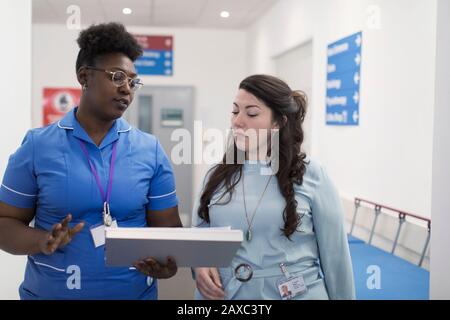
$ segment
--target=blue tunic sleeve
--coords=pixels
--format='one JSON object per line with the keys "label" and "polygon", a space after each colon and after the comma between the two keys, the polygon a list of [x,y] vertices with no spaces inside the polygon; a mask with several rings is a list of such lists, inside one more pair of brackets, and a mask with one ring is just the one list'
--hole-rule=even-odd
{"label": "blue tunic sleeve", "polygon": [[0,191],[0,201],[15,207],[24,208],[32,208],[36,205],[38,189],[34,166],[34,152],[32,131],[29,131],[25,137],[21,145],[15,153],[11,155],[6,169]]}
{"label": "blue tunic sleeve", "polygon": [[316,235],[319,251],[320,261],[329,298],[334,300],[341,299],[355,299],[355,292],[352,266],[347,237],[344,222],[344,214],[340,198],[337,191],[324,168],[316,164],[314,169],[317,179],[316,189],[313,195],[311,206],[314,228]]}
{"label": "blue tunic sleeve", "polygon": [[147,210],[162,210],[174,207],[178,204],[178,200],[175,187],[175,180],[171,164],[159,141],[157,141],[155,150],[156,158],[154,169],[154,175],[151,180],[150,184],[150,188],[148,196],[149,200],[149,205],[147,205]]}

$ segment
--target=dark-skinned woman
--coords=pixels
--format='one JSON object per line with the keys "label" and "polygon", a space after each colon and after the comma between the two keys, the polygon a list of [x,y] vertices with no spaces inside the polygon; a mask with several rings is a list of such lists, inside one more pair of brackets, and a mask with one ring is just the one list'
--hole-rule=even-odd
{"label": "dark-skinned woman", "polygon": [[[121,24],[110,23],[92,26],[82,31],[77,41],[80,48],[76,63],[77,78],[82,88],[80,104],[59,121],[46,127],[30,130],[26,135],[21,146],[10,158],[0,190],[0,248],[12,254],[28,256],[24,280],[19,289],[21,299],[157,299],[157,286],[155,278],[169,278],[177,272],[176,262],[169,258],[164,263],[158,262],[150,257],[125,268],[105,266],[104,241],[104,227],[181,227],[173,172],[169,160],[157,139],[130,126],[122,116],[134,98],[134,93],[142,84],[138,77],[133,63],[143,52],[133,37]],[[34,218],[34,227],[28,226]]]}

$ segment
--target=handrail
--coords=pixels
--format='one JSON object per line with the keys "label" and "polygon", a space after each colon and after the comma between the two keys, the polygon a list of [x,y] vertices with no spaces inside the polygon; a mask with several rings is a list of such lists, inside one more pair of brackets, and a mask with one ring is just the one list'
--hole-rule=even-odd
{"label": "handrail", "polygon": [[422,220],[427,222],[427,229],[428,233],[419,263],[417,264],[422,267],[422,265],[430,239],[431,233],[431,219],[420,216],[416,214],[409,213],[402,210],[399,210],[394,208],[361,198],[355,197],[354,203],[355,207],[350,233],[352,235],[356,220],[356,216],[359,208],[362,202],[373,205],[374,209],[375,216],[371,231],[370,237],[367,244],[371,244],[373,237],[379,214],[381,213],[381,209],[386,209],[398,213],[399,223],[396,235],[391,252],[393,254],[394,254],[398,241],[403,224],[405,221],[406,216],[412,217],[416,219]]}
{"label": "handrail", "polygon": [[429,229],[431,229],[431,219],[423,217],[419,215],[406,212],[406,211],[393,208],[392,207],[376,203],[362,198],[356,197],[355,196],[355,201],[363,202],[389,210],[406,216],[410,216],[420,220],[426,221]]}

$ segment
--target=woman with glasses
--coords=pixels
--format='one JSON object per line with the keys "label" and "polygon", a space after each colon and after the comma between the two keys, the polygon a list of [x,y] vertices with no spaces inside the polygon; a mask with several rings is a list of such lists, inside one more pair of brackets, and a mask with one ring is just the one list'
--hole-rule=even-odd
{"label": "woman with glasses", "polygon": [[[122,117],[132,101],[136,90],[142,86],[133,62],[142,54],[142,50],[132,35],[120,24],[111,23],[92,26],[80,33],[78,40],[80,49],[76,63],[77,78],[82,88],[80,104],[59,121],[46,127],[30,130],[25,137],[21,146],[10,158],[0,190],[0,248],[10,253],[28,256],[24,280],[19,289],[21,299],[157,299],[157,287],[155,278],[169,278],[177,272],[176,262],[169,258],[163,265],[148,257],[128,267],[106,267],[105,262],[104,227],[176,227],[181,226],[177,205],[174,177],[169,160],[157,139],[130,126]],[[29,225],[34,219],[34,226]]]}
{"label": "woman with glasses", "polygon": [[343,212],[339,197],[325,169],[315,161],[308,159],[302,149],[304,134],[302,125],[306,112],[306,97],[300,92],[291,90],[286,83],[275,77],[264,75],[256,75],[243,79],[231,109],[231,123],[233,138],[222,162],[211,169],[206,176],[201,194],[193,211],[193,227],[229,227],[242,230],[245,239],[228,268],[195,268],[195,275],[197,287],[196,296],[200,299],[353,299],[355,295],[352,268],[344,225]]}

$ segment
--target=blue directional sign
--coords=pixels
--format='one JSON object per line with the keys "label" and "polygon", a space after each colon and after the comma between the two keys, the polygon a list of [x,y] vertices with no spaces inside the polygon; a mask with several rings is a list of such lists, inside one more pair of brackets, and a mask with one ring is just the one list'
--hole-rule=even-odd
{"label": "blue directional sign", "polygon": [[143,50],[143,55],[135,61],[135,66],[139,75],[152,75],[173,76],[173,36],[158,36],[134,35]]}
{"label": "blue directional sign", "polygon": [[352,126],[359,125],[360,82],[361,78],[360,66],[361,62],[362,32],[359,32],[328,45],[327,56],[328,54],[327,72],[326,109],[326,125],[339,125]]}

